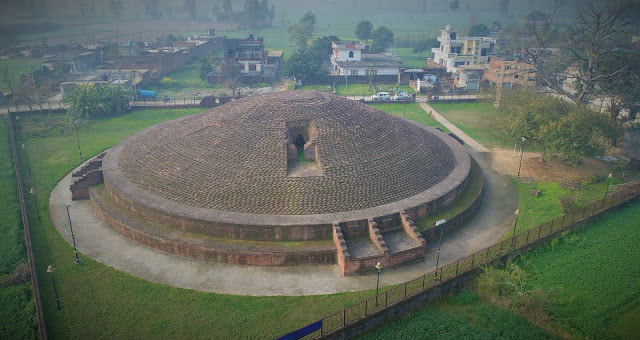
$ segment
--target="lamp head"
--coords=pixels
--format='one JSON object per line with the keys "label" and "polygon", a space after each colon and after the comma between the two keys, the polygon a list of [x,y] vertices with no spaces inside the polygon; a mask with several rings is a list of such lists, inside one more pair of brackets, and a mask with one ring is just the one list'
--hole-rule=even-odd
{"label": "lamp head", "polygon": [[34,194],[34,188],[30,188],[29,194],[30,192],[30,194]]}
{"label": "lamp head", "polygon": [[613,176],[613,174],[611,173],[610,174],[609,172],[608,177],[610,180]]}
{"label": "lamp head", "polygon": [[517,217],[520,213],[519,209],[518,209],[514,212],[514,213]]}
{"label": "lamp head", "polygon": [[68,208],[72,205],[71,204],[70,202],[67,202],[65,206]]}
{"label": "lamp head", "polygon": [[55,269],[51,264],[49,266],[48,264],[47,271],[48,273],[52,273],[56,270]]}
{"label": "lamp head", "polygon": [[375,266],[376,270],[379,271],[383,269],[383,264],[382,266],[381,262],[378,261]]}

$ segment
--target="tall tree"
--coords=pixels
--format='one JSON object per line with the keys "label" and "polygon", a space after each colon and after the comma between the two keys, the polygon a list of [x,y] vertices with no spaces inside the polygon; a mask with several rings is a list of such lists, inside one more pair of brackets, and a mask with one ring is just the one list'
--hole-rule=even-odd
{"label": "tall tree", "polygon": [[127,111],[130,95],[128,91],[118,86],[93,84],[80,84],[63,98],[64,102],[69,104],[68,114],[74,119],[83,118],[94,118],[119,115]]}
{"label": "tall tree", "polygon": [[630,41],[629,29],[639,21],[634,12],[635,4],[632,0],[616,0],[595,3],[591,0],[586,3],[584,8],[578,11],[573,23],[569,28],[565,36],[570,54],[578,63],[579,72],[574,75],[578,87],[572,99],[580,103],[586,104],[594,92],[596,83],[603,79],[608,79],[623,71],[631,65],[631,60],[602,72],[598,72],[602,63],[608,55],[624,46]]}
{"label": "tall tree", "polygon": [[232,90],[232,94],[235,98],[237,87],[242,83],[243,79],[243,75],[242,73],[233,60],[229,59],[221,65],[218,74],[219,81],[226,86]]}
{"label": "tall tree", "polygon": [[362,41],[367,41],[365,40],[371,39],[373,27],[373,24],[369,21],[368,20],[364,20],[359,22],[356,27],[355,33],[357,38]]}
{"label": "tall tree", "polygon": [[372,40],[371,52],[382,52],[386,50],[393,42],[393,34],[390,29],[385,26],[381,26],[377,28],[372,32]]}
{"label": "tall tree", "polygon": [[307,49],[308,42],[313,36],[317,28],[316,24],[317,20],[315,15],[311,12],[307,12],[303,17],[299,19],[298,23],[289,26],[288,31],[291,40],[295,42],[298,50],[303,51]]}
{"label": "tall tree", "polygon": [[472,37],[485,37],[489,35],[490,30],[490,28],[483,24],[479,24],[472,27],[469,32],[469,36]]}
{"label": "tall tree", "polygon": [[212,66],[206,58],[204,58],[200,60],[199,71],[199,76],[202,80],[206,80],[208,74],[213,71],[213,67]]}

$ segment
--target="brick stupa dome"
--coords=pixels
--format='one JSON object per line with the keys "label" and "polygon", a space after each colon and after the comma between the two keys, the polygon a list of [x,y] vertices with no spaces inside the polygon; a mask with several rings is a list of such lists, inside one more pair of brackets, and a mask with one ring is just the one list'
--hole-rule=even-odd
{"label": "brick stupa dome", "polygon": [[331,226],[342,221],[355,221],[396,214],[401,211],[415,211],[414,215],[424,215],[441,204],[451,202],[466,184],[470,165],[469,156],[459,143],[442,132],[392,116],[361,103],[329,94],[303,91],[286,91],[245,98],[212,109],[203,113],[166,122],[143,130],[125,139],[106,153],[102,167],[106,190],[114,203],[138,215],[173,228],[225,238],[251,240],[315,240],[331,238]]}

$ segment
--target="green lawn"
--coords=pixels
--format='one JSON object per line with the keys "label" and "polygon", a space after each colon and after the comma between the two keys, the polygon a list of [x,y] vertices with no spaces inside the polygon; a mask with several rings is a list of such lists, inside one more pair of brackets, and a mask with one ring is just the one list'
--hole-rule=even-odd
{"label": "green lawn", "polygon": [[488,148],[513,146],[513,141],[504,140],[501,133],[496,127],[497,115],[497,111],[490,102],[481,101],[472,103],[429,103],[434,109],[467,134],[484,146]]}
{"label": "green lawn", "polygon": [[4,117],[0,119],[0,159],[7,161],[0,162],[0,235],[2,235],[2,242],[0,242],[0,333],[2,338],[25,339],[37,337],[34,305],[30,281],[22,283],[12,283],[6,281],[18,267],[27,263],[27,256],[23,229],[21,219],[15,175],[11,153],[8,125]]}
{"label": "green lawn", "polygon": [[[116,270],[81,255],[82,265],[74,265],[72,247],[63,240],[48,220],[47,202],[51,190],[65,174],[80,163],[75,136],[70,126],[64,126],[64,115],[37,114],[19,117],[20,130],[29,153],[33,175],[25,177],[26,187],[36,187],[43,223],[38,223],[30,201],[33,240],[36,262],[48,331],[51,338],[179,338],[269,338],[278,336],[343,308],[371,294],[371,291],[317,296],[289,297],[284,296],[266,297],[238,296],[199,292],[151,283]],[[200,112],[199,108],[187,110],[142,110],[118,117],[83,122],[80,126],[80,138],[83,155],[93,155],[108,148],[135,131],[162,121]],[[57,268],[56,279],[63,311],[57,312],[52,287],[45,269],[50,264]],[[47,129],[47,125],[57,126]]]}
{"label": "green lawn", "polygon": [[393,115],[406,118],[428,126],[437,127],[446,132],[449,132],[444,126],[430,116],[422,109],[418,103],[399,104],[393,103],[382,103],[380,104],[369,104],[370,106]]}
{"label": "green lawn", "polygon": [[[19,80],[21,75],[26,74],[39,69],[41,61],[40,59],[24,59],[0,59],[0,69],[4,69],[6,65],[9,67],[10,77],[14,77],[16,81],[19,85]],[[0,91],[4,92],[5,91],[10,90],[3,79],[0,83]]]}

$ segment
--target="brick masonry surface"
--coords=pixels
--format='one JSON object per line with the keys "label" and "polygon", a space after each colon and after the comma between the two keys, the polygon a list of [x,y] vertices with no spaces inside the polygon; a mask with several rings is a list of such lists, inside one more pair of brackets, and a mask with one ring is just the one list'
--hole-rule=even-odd
{"label": "brick masonry surface", "polygon": [[[310,92],[297,91],[275,93],[247,98],[223,105],[199,115],[187,117],[157,125],[130,136],[107,153],[103,162],[105,188],[114,201],[131,212],[152,220],[166,222],[173,227],[187,231],[234,239],[273,240],[298,240],[331,239],[333,222],[366,220],[405,211],[412,218],[423,216],[443,204],[449,204],[467,184],[470,162],[468,154],[455,140],[434,129],[391,116],[362,104],[332,95]],[[310,123],[316,132],[316,160],[323,172],[323,176],[287,177],[287,124]]]}

